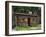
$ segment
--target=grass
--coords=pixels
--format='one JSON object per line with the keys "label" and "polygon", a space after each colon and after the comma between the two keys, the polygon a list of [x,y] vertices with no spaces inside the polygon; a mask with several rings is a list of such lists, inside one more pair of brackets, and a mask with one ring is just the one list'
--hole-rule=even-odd
{"label": "grass", "polygon": [[35,23],[34,24],[33,22],[32,27],[36,27],[40,24]]}
{"label": "grass", "polygon": [[18,26],[17,25],[16,30],[30,30],[30,27],[28,26]]}
{"label": "grass", "polygon": [[17,26],[13,29],[17,31],[22,30],[36,30],[31,28],[33,28],[33,27],[37,27],[35,28],[39,27],[39,30],[41,26],[39,25],[41,24],[32,24],[32,27],[31,26]]}

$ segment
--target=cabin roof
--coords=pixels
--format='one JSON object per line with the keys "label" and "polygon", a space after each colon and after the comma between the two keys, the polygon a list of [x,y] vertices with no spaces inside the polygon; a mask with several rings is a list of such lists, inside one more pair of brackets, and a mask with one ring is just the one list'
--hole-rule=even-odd
{"label": "cabin roof", "polygon": [[17,13],[14,15],[21,16],[39,16],[37,15],[29,14],[21,13]]}

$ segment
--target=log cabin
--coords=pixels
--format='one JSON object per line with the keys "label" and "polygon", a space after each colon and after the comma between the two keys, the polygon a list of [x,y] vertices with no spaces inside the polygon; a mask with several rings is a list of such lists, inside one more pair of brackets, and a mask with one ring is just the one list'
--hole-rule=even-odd
{"label": "log cabin", "polygon": [[33,13],[26,14],[24,13],[16,13],[15,16],[15,25],[18,26],[32,26],[33,23],[39,23],[40,19],[40,16],[36,15],[38,14],[36,13],[31,14]]}

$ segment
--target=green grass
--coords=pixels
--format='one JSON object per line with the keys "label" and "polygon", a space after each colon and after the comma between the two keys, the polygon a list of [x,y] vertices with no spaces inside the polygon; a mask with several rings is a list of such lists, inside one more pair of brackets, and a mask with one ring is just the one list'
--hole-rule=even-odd
{"label": "green grass", "polygon": [[30,27],[28,26],[18,26],[17,25],[16,30],[30,30]]}
{"label": "green grass", "polygon": [[38,27],[38,25],[40,30],[41,25],[40,27],[39,25],[41,24],[32,24],[32,27],[30,26],[17,26],[13,29],[17,31],[22,30],[32,30],[34,29],[30,29],[33,27]]}
{"label": "green grass", "polygon": [[33,22],[32,27],[36,27],[40,24],[35,23],[34,24]]}

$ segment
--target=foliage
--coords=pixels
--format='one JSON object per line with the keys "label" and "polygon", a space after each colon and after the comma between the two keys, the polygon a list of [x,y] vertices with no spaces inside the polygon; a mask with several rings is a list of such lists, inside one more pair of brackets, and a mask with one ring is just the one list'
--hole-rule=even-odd
{"label": "foliage", "polygon": [[41,15],[41,8],[39,7],[32,7],[28,6],[30,7],[26,6],[12,6],[13,12],[17,13],[15,12],[22,13],[28,13],[30,11],[34,12],[32,13],[37,12],[38,15]]}

